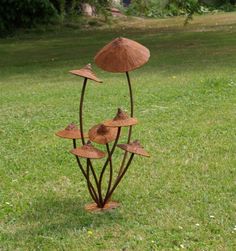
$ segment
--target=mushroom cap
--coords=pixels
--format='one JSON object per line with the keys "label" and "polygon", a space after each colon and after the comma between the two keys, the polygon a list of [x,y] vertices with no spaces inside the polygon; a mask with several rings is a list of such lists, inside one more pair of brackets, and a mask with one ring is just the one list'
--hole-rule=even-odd
{"label": "mushroom cap", "polygon": [[122,149],[128,152],[133,153],[139,155],[145,156],[146,157],[150,157],[150,156],[147,151],[143,149],[143,148],[140,144],[138,140],[136,140],[131,143],[127,144],[118,144],[117,146]]}
{"label": "mushroom cap", "polygon": [[[81,137],[81,133],[80,131],[74,123],[69,124],[64,130],[62,130],[57,132],[56,135],[57,136],[62,137],[60,138],[73,139],[80,139]],[[83,134],[85,135],[83,136],[87,138],[88,136],[87,134]]]}
{"label": "mushroom cap", "polygon": [[90,140],[99,144],[106,144],[116,139],[118,129],[114,127],[106,127],[106,126],[102,124],[99,124],[94,126],[89,130],[88,135]]}
{"label": "mushroom cap", "polygon": [[116,116],[111,120],[105,121],[103,124],[108,127],[125,127],[137,124],[138,122],[136,118],[132,118],[128,116],[128,114],[124,112],[119,108],[118,109]]}
{"label": "mushroom cap", "polygon": [[88,64],[82,68],[78,70],[74,70],[68,71],[71,73],[78,76],[82,77],[87,78],[96,82],[102,83],[100,82],[103,82],[99,79],[97,77],[93,71],[92,70],[91,64]]}
{"label": "mushroom cap", "polygon": [[105,157],[106,154],[93,146],[89,140],[86,144],[81,147],[76,148],[72,150],[71,149],[71,153],[78,156],[78,157],[92,159],[100,159],[104,157]]}
{"label": "mushroom cap", "polygon": [[120,37],[115,39],[103,47],[96,55],[94,59],[96,64],[101,68],[106,71],[111,72],[126,72],[134,70],[140,67],[146,63],[149,59],[150,55],[150,51],[145,47],[139,43],[135,41],[125,38]]}

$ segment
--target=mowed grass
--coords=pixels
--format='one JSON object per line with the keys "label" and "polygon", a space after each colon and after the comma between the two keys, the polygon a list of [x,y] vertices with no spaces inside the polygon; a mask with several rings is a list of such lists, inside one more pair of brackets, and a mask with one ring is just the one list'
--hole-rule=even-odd
{"label": "mowed grass", "polygon": [[[66,29],[49,33],[32,34],[0,40],[0,100],[1,104],[0,129],[0,197],[0,250],[205,250],[236,250],[235,178],[236,150],[236,14],[228,14],[231,22],[220,26],[216,22],[221,16],[215,15],[215,28],[210,25],[203,30],[197,24],[176,30],[165,28],[165,20],[158,21],[150,28],[90,31]],[[149,160],[136,156],[127,174],[115,193],[113,199],[122,203],[121,207],[111,212],[99,214],[92,214],[84,211],[84,205],[91,202],[85,182],[73,156],[68,151],[73,147],[71,142],[57,138],[54,133],[73,121],[78,122],[78,111],[82,79],[68,74],[69,70],[79,68],[92,61],[95,53],[105,44],[117,36],[123,36],[139,41],[151,50],[150,62],[142,68],[130,73],[135,99],[135,115],[139,120],[139,124],[134,128],[133,139],[139,139],[152,156]],[[87,131],[92,125],[114,116],[117,106],[129,111],[128,90],[124,74],[106,73],[94,66],[97,75],[104,80],[103,84],[89,83],[85,99],[85,127]],[[99,171],[104,161],[93,161]],[[117,149],[116,158],[117,165],[121,152]],[[120,140],[125,143],[125,132]],[[203,22],[207,21],[207,17],[203,17]],[[161,30],[159,22],[164,25]]]}

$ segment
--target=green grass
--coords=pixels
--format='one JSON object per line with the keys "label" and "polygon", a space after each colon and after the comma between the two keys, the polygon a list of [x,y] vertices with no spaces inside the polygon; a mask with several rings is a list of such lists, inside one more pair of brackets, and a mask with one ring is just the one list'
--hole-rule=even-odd
{"label": "green grass", "polygon": [[[160,21],[164,28],[136,29],[85,31],[69,29],[39,34],[26,34],[21,36],[0,40],[0,101],[1,105],[0,128],[0,201],[0,250],[205,250],[236,250],[235,179],[236,153],[236,18],[234,13],[229,15],[231,23],[218,27],[206,26],[204,31],[196,23],[185,28],[171,29],[165,28],[164,21]],[[92,61],[95,54],[102,46],[117,36],[124,36],[141,42],[151,50],[150,62],[142,68],[131,73],[136,104],[134,113],[140,122],[134,129],[133,139],[138,138],[152,155],[150,159],[136,157],[123,181],[114,194],[114,200],[121,201],[121,207],[113,212],[101,214],[91,214],[84,211],[83,206],[90,201],[85,182],[70,151],[72,143],[55,137],[54,133],[73,121],[78,121],[78,110],[82,79],[69,75],[68,70],[79,68]],[[94,66],[97,75],[105,81],[99,85],[90,82],[85,98],[85,129],[105,119],[113,117],[117,106],[128,110],[128,91],[124,75],[105,73]],[[103,162],[97,160],[97,170]]]}

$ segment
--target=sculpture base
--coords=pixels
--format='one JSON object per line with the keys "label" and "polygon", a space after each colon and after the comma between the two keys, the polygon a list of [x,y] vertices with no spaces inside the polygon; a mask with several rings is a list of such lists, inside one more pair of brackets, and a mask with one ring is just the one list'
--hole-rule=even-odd
{"label": "sculpture base", "polygon": [[111,201],[107,203],[106,203],[104,207],[103,208],[99,208],[96,203],[93,203],[85,205],[85,210],[91,212],[99,212],[110,211],[120,206],[121,205],[117,202]]}

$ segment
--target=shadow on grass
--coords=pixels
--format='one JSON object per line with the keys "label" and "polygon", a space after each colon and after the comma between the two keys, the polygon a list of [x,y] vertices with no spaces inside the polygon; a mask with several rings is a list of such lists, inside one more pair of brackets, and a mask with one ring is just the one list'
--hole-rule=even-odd
{"label": "shadow on grass", "polygon": [[[60,198],[56,197],[48,198],[41,198],[36,198],[30,207],[21,218],[21,226],[15,233],[14,238],[19,239],[29,239],[33,238],[37,236],[57,236],[64,235],[69,232],[82,233],[87,233],[88,230],[91,229],[95,230],[101,227],[103,228],[107,225],[110,226],[119,222],[122,221],[122,217],[118,209],[107,212],[99,213],[90,213],[84,210],[84,205],[89,201],[81,200],[74,198]],[[11,233],[11,237],[9,236],[11,239],[13,237]]]}

